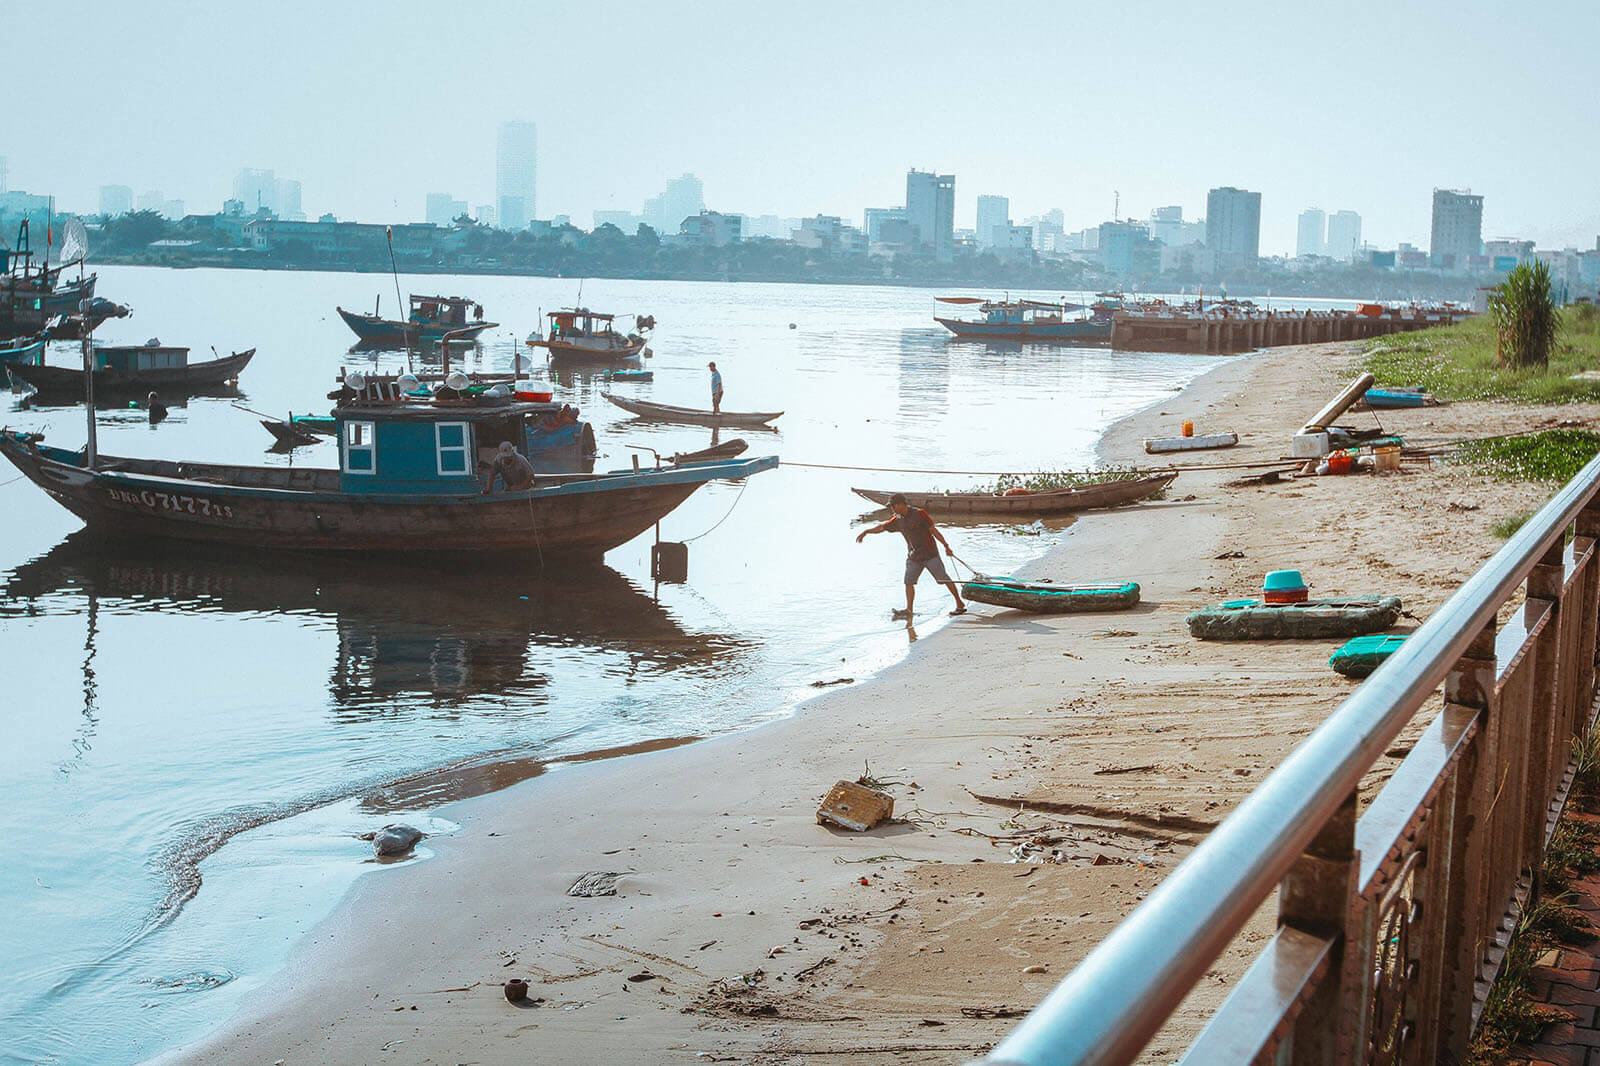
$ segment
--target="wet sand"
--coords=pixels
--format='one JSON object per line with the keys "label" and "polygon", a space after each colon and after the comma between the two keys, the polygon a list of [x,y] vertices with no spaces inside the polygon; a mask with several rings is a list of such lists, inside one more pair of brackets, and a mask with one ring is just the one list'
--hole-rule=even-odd
{"label": "wet sand", "polygon": [[[981,1055],[1351,690],[1325,663],[1337,642],[1206,644],[1189,639],[1181,620],[1195,606],[1249,593],[1268,569],[1302,569],[1315,595],[1388,591],[1422,619],[1502,543],[1487,531],[1497,517],[1541,503],[1550,487],[1499,483],[1451,467],[1409,463],[1398,473],[1243,486],[1248,470],[1189,470],[1159,503],[1083,516],[1031,573],[1069,581],[1131,576],[1143,585],[1143,603],[1131,612],[1050,617],[982,607],[914,645],[906,661],[867,683],[830,692],[779,723],[662,751],[570,767],[439,811],[463,830],[430,843],[436,858],[364,879],[234,1020],[162,1062],[656,1063],[721,1061],[829,1064],[890,1052],[896,1062],[961,1063]],[[1178,395],[1113,427],[1101,448],[1110,463],[1147,462],[1139,442],[1193,419],[1199,432],[1238,430],[1240,447],[1181,458],[1179,466],[1273,461],[1286,453],[1291,433],[1351,376],[1348,348],[1323,345],[1274,350],[1221,366]],[[1466,404],[1381,415],[1413,444],[1597,417],[1597,409]],[[834,782],[867,769],[896,795],[896,823],[859,836],[815,824],[816,803]],[[1227,952],[1148,1054],[1171,1052],[1222,997],[1270,926],[1264,917]],[[590,870],[623,873],[616,896],[573,899],[565,889]],[[925,583],[918,608],[925,621],[948,608],[948,597]],[[511,976],[530,980],[529,1004],[508,1005],[500,985]],[[1060,862],[1007,862],[1029,840]],[[880,601],[898,596],[890,567]]]}

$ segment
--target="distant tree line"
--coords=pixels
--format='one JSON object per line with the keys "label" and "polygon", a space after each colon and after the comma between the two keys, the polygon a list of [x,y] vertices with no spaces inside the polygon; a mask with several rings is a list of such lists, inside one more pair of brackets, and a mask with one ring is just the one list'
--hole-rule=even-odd
{"label": "distant tree line", "polygon": [[[1028,256],[1007,258],[960,248],[951,261],[940,262],[931,255],[899,254],[892,258],[843,254],[827,248],[808,248],[790,241],[754,239],[719,247],[665,241],[647,224],[630,235],[607,223],[588,233],[566,225],[542,234],[502,231],[462,218],[441,230],[437,245],[427,257],[401,255],[401,271],[519,274],[567,277],[796,282],[867,283],[1052,291],[1115,290],[1126,288],[1151,292],[1227,292],[1231,296],[1466,299],[1475,285],[1466,278],[1378,269],[1362,263],[1307,272],[1290,272],[1270,259],[1211,278],[1184,269],[1136,279],[1118,278],[1077,261]],[[331,257],[299,239],[282,240],[270,250],[237,249],[237,224],[230,232],[213,216],[194,216],[175,222],[149,210],[102,220],[90,254],[93,261],[195,266],[388,271],[387,248]],[[180,246],[151,247],[163,240],[185,242]]]}

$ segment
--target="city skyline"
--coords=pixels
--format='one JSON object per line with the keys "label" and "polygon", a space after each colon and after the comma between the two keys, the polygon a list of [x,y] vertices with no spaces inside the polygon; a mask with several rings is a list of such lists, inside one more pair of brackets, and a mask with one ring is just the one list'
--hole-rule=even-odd
{"label": "city skyline", "polygon": [[[1426,4],[1401,10],[1361,3],[1313,13],[1235,2],[1173,35],[1167,9],[1137,2],[1112,11],[1031,12],[1026,19],[1041,41],[1073,41],[1075,62],[1062,65],[1043,42],[1031,62],[1015,63],[1004,36],[959,33],[969,10],[958,4],[819,5],[817,21],[862,40],[889,32],[901,45],[875,56],[871,80],[853,68],[855,46],[845,44],[822,58],[786,46],[785,26],[730,16],[714,63],[692,59],[701,42],[690,20],[649,5],[608,4],[600,14],[553,8],[534,18],[508,3],[474,4],[479,21],[504,31],[455,39],[430,33],[424,5],[400,2],[392,19],[289,1],[271,26],[223,11],[190,27],[185,5],[149,3],[102,11],[106,32],[83,44],[91,76],[64,86],[24,85],[2,136],[12,188],[55,195],[66,208],[93,211],[101,184],[160,190],[199,211],[219,207],[241,165],[271,166],[305,181],[305,212],[376,221],[419,218],[426,194],[443,190],[471,204],[495,204],[495,130],[520,116],[540,125],[538,217],[589,218],[595,210],[637,210],[670,176],[692,170],[706,184],[709,208],[755,215],[861,217],[864,207],[898,202],[907,165],[957,176],[956,228],[975,228],[975,191],[1007,196],[1018,219],[1062,208],[1068,231],[1174,204],[1202,218],[1208,189],[1230,185],[1263,192],[1262,254],[1294,254],[1298,213],[1309,204],[1345,205],[1362,215],[1365,239],[1378,246],[1428,243],[1430,190],[1469,187],[1486,197],[1484,237],[1522,236],[1547,246],[1590,245],[1600,221],[1591,181],[1600,150],[1582,138],[1563,139],[1564,165],[1530,169],[1470,130],[1516,128],[1539,138],[1587,128],[1580,95],[1570,88],[1595,11],[1578,3],[1557,5],[1573,32],[1552,38],[1520,16],[1487,6]],[[539,46],[613,14],[647,41],[629,88],[598,87],[579,75],[580,58]],[[156,47],[175,22],[191,29],[194,59],[154,79],[133,76],[138,55]],[[64,106],[101,118],[87,143],[55,137],[48,118]],[[1204,67],[1196,57],[1233,47],[1242,24],[1252,25],[1249,69]],[[450,133],[459,147],[437,154],[402,151],[418,126]],[[1005,131],[1017,117],[1060,130],[1055,137],[1010,138]],[[520,61],[539,56],[538,104],[529,104]],[[277,58],[292,45],[307,76],[284,82]],[[452,69],[451,79],[395,79],[393,69]],[[1107,47],[1131,30],[1148,33],[1138,48]],[[1056,99],[1101,101],[1060,115]],[[347,42],[375,35],[382,47],[349,49]],[[319,25],[316,35],[294,30],[302,15]],[[1461,137],[1415,136],[1458,126]],[[982,74],[1000,63],[1007,79]],[[1538,110],[1517,103],[1533,93]]]}

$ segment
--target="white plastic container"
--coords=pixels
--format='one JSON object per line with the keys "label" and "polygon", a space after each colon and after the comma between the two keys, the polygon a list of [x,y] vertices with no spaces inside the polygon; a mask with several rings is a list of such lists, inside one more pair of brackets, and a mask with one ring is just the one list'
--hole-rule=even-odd
{"label": "white plastic container", "polygon": [[1331,449],[1329,435],[1325,430],[1316,432],[1296,434],[1292,440],[1291,455],[1295,458],[1319,458],[1328,454]]}

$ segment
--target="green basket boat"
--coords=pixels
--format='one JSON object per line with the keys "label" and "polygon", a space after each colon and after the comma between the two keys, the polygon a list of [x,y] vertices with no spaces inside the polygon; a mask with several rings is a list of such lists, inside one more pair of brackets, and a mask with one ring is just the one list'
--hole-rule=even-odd
{"label": "green basket boat", "polygon": [[1380,632],[1392,626],[1398,621],[1402,608],[1401,600],[1391,596],[1363,596],[1338,599],[1315,599],[1289,604],[1266,604],[1258,600],[1236,600],[1200,609],[1188,615],[1185,621],[1192,636],[1205,640],[1245,640],[1312,639],[1356,636]]}
{"label": "green basket boat", "polygon": [[1140,585],[1132,581],[1071,584],[1056,584],[1049,582],[1025,582],[1002,577],[980,576],[962,586],[963,595],[971,601],[1039,613],[1060,613],[1121,610],[1139,603]]}
{"label": "green basket boat", "polygon": [[1401,647],[1406,639],[1405,635],[1387,635],[1379,634],[1352,638],[1333,653],[1329,660],[1330,665],[1337,673],[1354,678],[1363,678],[1369,675],[1389,657]]}

